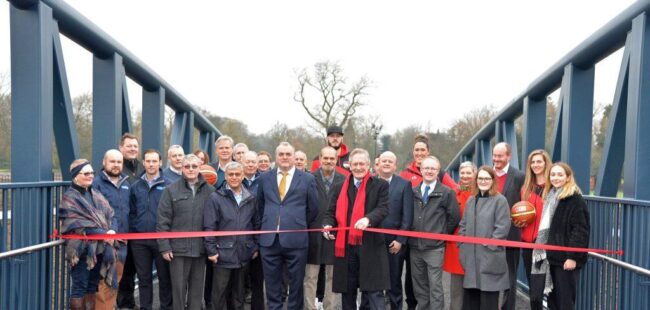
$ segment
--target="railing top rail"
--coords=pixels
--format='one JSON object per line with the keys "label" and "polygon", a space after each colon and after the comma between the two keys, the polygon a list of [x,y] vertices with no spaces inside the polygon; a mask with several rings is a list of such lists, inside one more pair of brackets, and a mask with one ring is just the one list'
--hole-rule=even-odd
{"label": "railing top rail", "polygon": [[645,276],[650,277],[650,270],[634,265],[624,262],[620,260],[609,257],[601,254],[590,252],[587,253],[591,256],[599,259],[613,264],[617,266],[619,266],[625,269]]}
{"label": "railing top rail", "polygon": [[599,202],[616,203],[632,205],[640,206],[645,207],[650,207],[650,201],[644,200],[639,200],[627,198],[608,197],[598,196],[585,196],[585,199],[588,200]]}
{"label": "railing top rail", "polygon": [[492,119],[484,126],[469,140],[449,163],[447,169],[459,166],[461,156],[472,152],[475,140],[488,139],[493,136],[496,121],[514,119],[523,113],[523,100],[527,97],[534,99],[544,99],[547,95],[560,86],[565,66],[572,63],[580,67],[588,67],[593,65],[625,45],[626,33],[631,29],[632,20],[637,16],[650,10],[650,0],[639,0],[633,4],[595,32],[534,80],[527,88],[509,103]]}
{"label": "railing top rail", "polygon": [[107,57],[115,53],[119,54],[123,59],[126,74],[144,88],[151,91],[156,90],[160,87],[164,88],[168,104],[175,110],[190,111],[194,114],[195,125],[202,130],[215,132],[221,136],[220,131],[183,96],[142,61],[104,31],[65,2],[56,0],[40,0],[52,8],[54,18],[58,21],[60,32],[78,44],[100,57]]}
{"label": "railing top rail", "polygon": [[0,253],[0,260],[1,260],[15,256],[26,254],[36,251],[45,249],[57,246],[64,244],[65,240],[57,240],[48,242],[22,248],[8,251]]}
{"label": "railing top rail", "polygon": [[37,188],[41,187],[60,186],[67,186],[71,184],[71,181],[44,181],[42,182],[27,182],[5,183],[0,183],[0,189],[6,189],[27,188]]}

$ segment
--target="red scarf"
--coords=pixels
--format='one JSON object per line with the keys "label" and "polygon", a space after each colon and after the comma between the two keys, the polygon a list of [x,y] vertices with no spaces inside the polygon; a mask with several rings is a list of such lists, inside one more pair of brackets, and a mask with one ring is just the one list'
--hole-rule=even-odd
{"label": "red scarf", "polygon": [[[348,191],[351,177],[347,177],[344,182],[337,200],[336,211],[336,219],[339,227],[343,227],[347,226],[347,218],[349,202]],[[370,175],[368,172],[361,181],[353,206],[353,210],[351,216],[350,224],[353,225],[360,219],[364,217],[365,213],[365,206],[366,196],[365,189]],[[345,250],[346,230],[340,230],[335,242],[335,257],[345,257]],[[353,245],[361,245],[362,243],[363,231],[356,229],[349,230],[348,244]]]}

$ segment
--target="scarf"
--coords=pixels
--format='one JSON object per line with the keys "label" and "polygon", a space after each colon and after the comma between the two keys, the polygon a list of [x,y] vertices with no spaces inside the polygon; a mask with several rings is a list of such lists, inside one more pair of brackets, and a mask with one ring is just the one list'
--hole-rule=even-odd
{"label": "scarf", "polygon": [[[63,194],[61,205],[59,209],[59,216],[61,220],[61,232],[64,234],[85,234],[86,230],[96,228],[107,230],[111,230],[111,222],[114,212],[105,198],[97,191],[92,191],[92,201],[88,201],[80,191],[73,186]],[[79,253],[86,249],[86,262],[89,270],[94,268],[97,262],[97,254],[103,254],[102,263],[100,270],[100,274],[109,287],[117,288],[116,259],[117,252],[113,247],[108,245],[103,241],[95,241],[67,239],[65,249],[66,259],[73,266],[77,264],[79,260]]]}
{"label": "scarf", "polygon": [[[558,203],[559,190],[553,187],[549,192],[545,200],[542,214],[542,218],[539,226],[538,235],[535,244],[547,244],[549,235],[550,224],[556,210]],[[534,249],[532,255],[532,261],[531,274],[545,274],[545,279],[544,294],[550,293],[553,289],[553,285],[550,273],[550,268],[546,251],[542,249]]]}
{"label": "scarf", "polygon": [[[344,182],[337,200],[336,209],[336,218],[338,227],[343,227],[347,226],[347,217],[349,204],[348,191],[350,180],[354,177],[347,177]],[[336,238],[335,245],[335,257],[345,257],[346,233],[349,233],[348,240],[348,244],[353,245],[362,245],[363,230],[352,229],[348,231],[344,230],[339,231],[339,237]],[[361,181],[353,206],[350,222],[352,226],[360,219],[364,217],[365,213],[365,208],[366,194],[365,189],[371,174],[367,173]]]}

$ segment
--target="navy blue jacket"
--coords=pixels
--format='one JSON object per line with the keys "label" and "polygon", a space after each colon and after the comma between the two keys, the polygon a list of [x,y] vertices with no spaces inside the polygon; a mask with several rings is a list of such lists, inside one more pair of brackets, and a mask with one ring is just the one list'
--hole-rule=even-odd
{"label": "navy blue jacket", "polygon": [[[309,224],[315,220],[318,214],[319,202],[316,181],[313,175],[296,169],[287,192],[283,200],[280,200],[277,179],[277,168],[261,175],[258,182],[259,186],[257,195],[260,211],[263,215],[262,219],[261,230],[298,230],[307,229]],[[285,248],[308,248],[308,232],[292,233],[279,234],[279,244]],[[260,246],[267,247],[272,246],[276,234],[262,234],[260,238]]]}
{"label": "navy blue jacket", "polygon": [[162,175],[168,182],[168,184],[171,184],[179,180],[182,176],[174,172],[168,167],[162,171]]}
{"label": "navy blue jacket", "polygon": [[169,183],[160,173],[150,187],[144,176],[132,185],[130,195],[130,212],[129,214],[130,232],[155,232],[156,230],[158,204],[165,188]]}
{"label": "navy blue jacket", "polygon": [[112,183],[106,174],[103,169],[95,176],[92,185],[94,189],[99,191],[106,198],[110,205],[114,210],[114,215],[111,224],[113,230],[118,233],[127,233],[129,230],[128,215],[129,217],[129,194],[131,185],[129,184],[127,175],[123,173],[120,177],[120,179],[116,185]]}
{"label": "navy blue jacket", "polygon": [[261,174],[260,172],[256,172],[255,176],[253,181],[249,183],[248,179],[245,176],[242,183],[243,184],[245,188],[249,190],[253,196],[257,196],[257,190],[259,186],[259,178]]}
{"label": "navy blue jacket", "polygon": [[[383,221],[381,225],[382,228],[401,230],[410,230],[413,220],[414,194],[410,182],[397,175],[393,175],[389,185],[389,213]],[[395,240],[404,245],[408,237],[385,234],[386,242],[389,243]]]}
{"label": "navy blue jacket", "polygon": [[[220,189],[212,193],[205,203],[203,211],[204,231],[247,231],[258,230],[260,226],[260,217],[257,205],[256,197],[244,187],[242,187],[242,199],[239,205],[237,203],[232,191],[225,186]],[[239,268],[247,265],[250,261],[254,252],[258,250],[257,237],[252,235],[243,235],[241,236],[205,237],[204,242],[206,250],[208,256],[218,255],[217,265],[224,268]]]}
{"label": "navy blue jacket", "polygon": [[219,161],[218,160],[216,161],[208,164],[211,166],[216,170],[217,174],[217,183],[214,185],[215,189],[218,189],[222,187],[225,182],[225,175],[224,171],[220,169],[219,165]]}

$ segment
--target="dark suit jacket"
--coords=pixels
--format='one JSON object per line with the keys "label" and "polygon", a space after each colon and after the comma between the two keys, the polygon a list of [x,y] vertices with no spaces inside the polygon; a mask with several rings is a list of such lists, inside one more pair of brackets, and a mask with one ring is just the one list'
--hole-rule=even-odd
{"label": "dark suit jacket", "polygon": [[[361,291],[371,291],[386,290],[390,288],[388,262],[388,252],[386,248],[384,235],[379,233],[363,232],[362,245],[359,246],[359,287]],[[366,188],[365,216],[369,219],[369,227],[379,227],[389,211],[388,202],[388,183],[384,180],[377,177],[371,177],[368,181]],[[343,226],[348,223],[339,225],[336,220],[336,208],[337,200],[340,194],[348,195],[349,201],[347,222],[349,222],[357,192],[352,179],[347,193],[341,193],[342,182],[332,187],[328,211],[323,220],[323,225],[330,225],[334,227]],[[347,293],[348,249],[345,257],[335,258],[332,289],[336,293]],[[348,178],[354,178],[351,174]],[[355,222],[348,225],[353,226]]]}
{"label": "dark suit jacket", "polygon": [[[410,230],[413,220],[414,195],[410,182],[397,175],[394,174],[389,185],[389,211],[388,215],[382,222],[381,227],[384,228],[402,230]],[[408,237],[386,234],[385,237],[387,244],[395,240],[396,240],[403,245],[406,243]]]}
{"label": "dark suit jacket", "polygon": [[[311,232],[309,236],[308,264],[319,264],[334,265],[334,241],[325,239],[320,232]],[[323,228],[323,219],[329,207],[330,196],[329,194],[334,187],[341,184],[344,180],[345,176],[340,173],[335,171],[334,177],[329,192],[327,189],[322,177],[322,171],[320,168],[313,172],[317,184],[319,205],[318,215],[315,221],[310,226],[310,228]]]}
{"label": "dark suit jacket", "polygon": [[[508,168],[508,172],[502,193],[505,197],[510,207],[521,200],[521,194],[520,192],[524,182],[525,177],[525,173],[511,166]],[[520,241],[521,239],[521,229],[516,227],[515,225],[511,225],[507,240]]]}
{"label": "dark suit jacket", "polygon": [[[295,169],[295,173],[290,184],[289,189],[282,201],[280,199],[277,181],[277,169],[274,169],[267,173],[262,174],[259,178],[257,192],[258,203],[262,217],[261,230],[277,230],[279,224],[279,230],[295,230],[306,229],[311,222],[314,221],[318,213],[318,195],[316,185],[316,181],[313,175]],[[281,246],[285,248],[306,248],[308,245],[308,233],[303,232],[301,233],[287,233],[279,234],[279,241]],[[262,234],[260,237],[260,246],[268,247],[272,245],[275,238],[275,234]]]}

